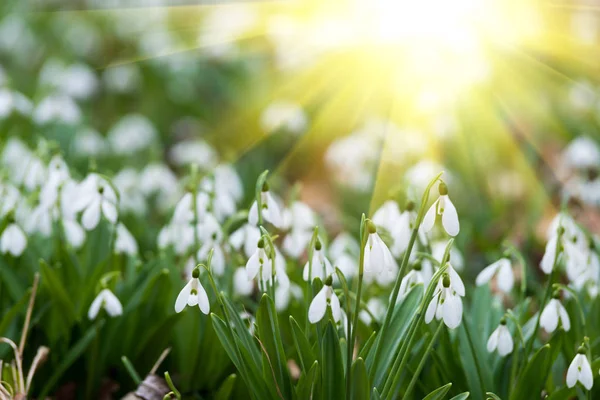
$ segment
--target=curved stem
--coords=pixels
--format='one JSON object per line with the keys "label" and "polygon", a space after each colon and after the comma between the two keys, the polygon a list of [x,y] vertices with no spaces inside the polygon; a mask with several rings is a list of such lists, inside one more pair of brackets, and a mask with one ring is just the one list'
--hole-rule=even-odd
{"label": "curved stem", "polygon": [[423,355],[423,356],[409,384],[405,393],[404,394],[404,398],[410,398],[409,396],[417,381],[420,373],[423,368],[428,356],[444,325],[443,323],[439,323],[439,325]]}

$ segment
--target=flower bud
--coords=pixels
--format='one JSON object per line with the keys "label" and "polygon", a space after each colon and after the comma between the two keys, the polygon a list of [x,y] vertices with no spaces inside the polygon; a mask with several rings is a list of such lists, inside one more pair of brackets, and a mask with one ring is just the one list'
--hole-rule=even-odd
{"label": "flower bud", "polygon": [[324,283],[327,286],[332,286],[333,280],[333,279],[332,275],[328,275]]}
{"label": "flower bud", "polygon": [[262,249],[263,247],[264,249],[264,239],[261,237],[258,242],[257,245],[257,247]]}
{"label": "flower bud", "polygon": [[560,290],[555,290],[552,295],[552,298],[555,299],[560,299]]}
{"label": "flower bud", "polygon": [[266,192],[269,191],[269,186],[267,182],[268,181],[265,181],[262,186],[262,192]]}
{"label": "flower bud", "polygon": [[584,346],[580,346],[577,351],[578,354],[586,354],[586,350]]}
{"label": "flower bud", "polygon": [[500,325],[506,325],[507,322],[505,317],[502,317],[500,321]]}
{"label": "flower bud", "polygon": [[443,276],[442,281],[444,288],[449,288],[451,283],[449,275],[446,273],[444,273]]}
{"label": "flower bud", "polygon": [[422,270],[422,266],[421,263],[415,263],[412,268],[412,269],[416,271],[420,271]]}
{"label": "flower bud", "polygon": [[192,272],[192,277],[195,278],[199,278],[200,274],[200,271],[198,267],[195,267]]}
{"label": "flower bud", "polygon": [[322,248],[322,244],[318,238],[315,243],[315,250],[320,251]]}
{"label": "flower bud", "polygon": [[413,211],[415,207],[415,203],[411,200],[407,201],[407,202],[405,207],[406,211]]}
{"label": "flower bud", "polygon": [[375,225],[371,220],[367,220],[366,222],[367,230],[369,234],[373,234],[377,232],[377,229]]}
{"label": "flower bud", "polygon": [[440,196],[443,196],[448,194],[448,190],[447,186],[444,182],[440,182],[438,189]]}

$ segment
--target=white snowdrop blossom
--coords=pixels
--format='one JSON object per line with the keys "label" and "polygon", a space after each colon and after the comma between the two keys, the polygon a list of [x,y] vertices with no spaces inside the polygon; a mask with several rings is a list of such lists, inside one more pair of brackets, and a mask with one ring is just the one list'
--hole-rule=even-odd
{"label": "white snowdrop blossom", "polygon": [[564,330],[569,332],[570,328],[570,319],[568,314],[566,310],[559,300],[555,294],[544,308],[540,317],[540,325],[546,332],[551,333],[555,331],[560,321]]}
{"label": "white snowdrop blossom", "polygon": [[109,132],[107,137],[112,149],[116,154],[123,155],[134,153],[147,148],[155,141],[158,134],[155,128],[152,124],[146,117],[139,114],[131,114],[123,117],[113,126]]}
{"label": "white snowdrop blossom", "polygon": [[69,96],[62,94],[54,94],[46,97],[40,101],[33,112],[33,119],[37,124],[42,125],[54,122],[58,122],[66,124],[76,124],[81,120],[82,114],[80,109],[76,102]]}
{"label": "white snowdrop blossom", "polygon": [[[462,271],[464,264],[464,258],[461,252],[457,246],[451,246],[449,253],[449,259],[452,263],[453,268],[458,271]],[[430,242],[432,256],[441,263],[448,243],[444,240]]]}
{"label": "white snowdrop blossom", "polygon": [[463,306],[461,297],[464,297],[465,293],[464,285],[460,277],[449,263],[447,273],[442,276],[438,282],[435,293],[427,308],[425,316],[425,322],[430,323],[434,317],[438,320],[443,320],[447,327],[452,329],[458,327],[462,319]]}
{"label": "white snowdrop blossom", "polygon": [[314,324],[322,320],[326,313],[328,305],[331,309],[335,323],[339,321],[341,317],[341,309],[339,300],[332,288],[332,279],[329,277],[320,291],[313,299],[309,307],[308,316],[310,322]]}
{"label": "white snowdrop blossom", "polygon": [[446,185],[443,182],[439,184],[439,197],[432,205],[427,212],[423,220],[422,227],[427,232],[431,231],[435,223],[436,216],[440,215],[442,219],[442,224],[446,232],[451,236],[456,236],[459,232],[460,226],[456,209],[448,196],[448,190]]}
{"label": "white snowdrop blossom", "polygon": [[567,167],[577,169],[596,168],[600,166],[600,146],[592,138],[585,136],[580,136],[571,141],[563,153],[563,160]]}
{"label": "white snowdrop blossom", "polygon": [[[263,218],[278,228],[282,228],[283,221],[281,208],[268,189],[268,185],[265,184],[261,193],[262,210],[261,211]],[[257,202],[254,201],[249,211],[248,218],[248,222],[253,225],[258,225],[259,218],[258,213],[259,212]]]}
{"label": "white snowdrop blossom", "polygon": [[367,221],[367,225],[368,235],[364,251],[364,268],[365,272],[371,273],[378,275],[387,273],[393,270],[396,265],[395,261],[390,251],[387,246],[379,236],[375,226],[371,221]]}
{"label": "white snowdrop blossom", "polygon": [[342,232],[332,241],[328,249],[329,256],[333,266],[339,268],[346,278],[349,278],[357,275],[358,271],[358,258],[360,250],[360,245],[352,236],[347,233]]}
{"label": "white snowdrop blossom", "polygon": [[399,299],[402,299],[406,297],[413,287],[420,283],[423,287],[423,292],[425,289],[425,279],[419,265],[415,265],[402,279],[398,294],[399,294]]}
{"label": "white snowdrop blossom", "polygon": [[119,204],[120,211],[127,212],[140,216],[145,214],[147,210],[146,198],[140,189],[139,181],[140,177],[138,173],[132,168],[125,168],[118,173],[112,180],[120,195]]}
{"label": "white snowdrop blossom", "polygon": [[122,305],[118,298],[108,289],[106,288],[100,291],[100,292],[93,301],[88,311],[88,318],[93,321],[97,316],[101,308],[105,310],[109,316],[114,317],[122,315],[123,311]]}
{"label": "white snowdrop blossom", "polygon": [[264,131],[268,133],[273,133],[281,129],[294,134],[302,133],[307,128],[308,120],[302,109],[297,105],[293,103],[285,101],[276,101],[267,106],[261,116],[261,125]]}
{"label": "white snowdrop blossom", "polygon": [[316,219],[314,211],[306,204],[296,200],[289,208],[283,211],[282,220],[282,228],[289,231],[283,242],[283,249],[288,255],[294,258],[299,258],[306,249],[312,237],[312,231],[316,223]]}
{"label": "white snowdrop blossom", "polygon": [[499,289],[506,294],[510,293],[514,285],[514,273],[512,268],[510,259],[506,258],[501,258],[501,259],[491,264],[485,268],[477,275],[476,282],[476,286],[481,286],[487,283],[496,275],[496,282]]}
{"label": "white snowdrop blossom", "polygon": [[233,277],[233,285],[234,293],[239,296],[247,296],[251,295],[254,289],[254,284],[252,280],[248,278],[247,274],[244,267],[240,267],[235,270]]}
{"label": "white snowdrop blossom", "polygon": [[132,256],[136,255],[138,252],[138,246],[136,241],[134,237],[125,226],[120,222],[117,226],[116,230],[115,249],[115,253],[120,254],[126,254]]}
{"label": "white snowdrop blossom", "polygon": [[318,276],[323,281],[327,276],[331,275],[335,272],[333,267],[331,263],[325,254],[325,251],[322,246],[321,241],[317,238],[314,249],[313,250],[311,263],[307,261],[304,267],[303,272],[303,279],[306,281],[311,281]]}
{"label": "white snowdrop blossom", "polygon": [[10,222],[4,230],[0,236],[0,251],[3,255],[9,253],[15,257],[19,257],[23,252],[27,245],[27,238],[25,234],[21,228],[14,222]]}
{"label": "white snowdrop blossom", "polygon": [[207,168],[212,168],[217,163],[218,159],[216,151],[207,143],[203,140],[188,140],[177,143],[170,148],[169,153],[169,159],[176,165],[181,166],[188,165],[199,162],[199,160],[202,160],[202,167]]}
{"label": "white snowdrop blossom", "polygon": [[493,332],[490,336],[487,343],[487,350],[491,353],[497,351],[499,355],[503,357],[511,353],[513,349],[514,345],[513,340],[511,334],[506,325],[506,321],[502,319],[499,325]]}
{"label": "white snowdrop blossom", "polygon": [[111,186],[105,179],[92,172],[80,185],[78,191],[78,196],[73,206],[76,211],[83,211],[82,220],[83,227],[87,230],[93,230],[98,224],[102,214],[112,224],[116,223],[118,215],[117,208],[117,197],[115,192]]}
{"label": "white snowdrop blossom", "polygon": [[265,246],[264,239],[260,238],[256,247],[255,251],[249,259],[245,266],[248,279],[254,279],[260,272],[260,281],[267,281],[271,278],[273,265],[273,261],[269,258],[266,251],[264,247]]}
{"label": "white snowdrop blossom", "polygon": [[593,386],[593,375],[589,361],[583,348],[580,348],[577,354],[572,361],[568,369],[566,379],[567,387],[572,388],[579,382],[589,391]]}
{"label": "white snowdrop blossom", "polygon": [[386,230],[391,233],[395,231],[401,215],[400,210],[397,203],[392,200],[388,200],[382,204],[373,215],[372,220],[375,225],[379,227],[382,227]]}
{"label": "white snowdrop blossom", "polygon": [[243,250],[246,257],[250,257],[254,252],[256,248],[256,244],[260,238],[260,230],[256,226],[246,223],[239,228],[235,231],[229,236],[229,242],[234,249],[239,250]]}
{"label": "white snowdrop blossom", "polygon": [[192,272],[192,277],[180,292],[175,303],[175,311],[178,313],[184,309],[186,305],[192,307],[198,305],[200,309],[204,314],[208,315],[210,311],[210,305],[207,293],[199,280],[200,270],[196,268]]}
{"label": "white snowdrop blossom", "polygon": [[373,322],[373,317],[375,318],[376,322],[381,320],[385,314],[386,310],[386,304],[379,298],[375,297],[368,300],[366,304],[366,308],[371,312],[369,312],[363,309],[359,313],[359,317],[362,322],[368,325]]}

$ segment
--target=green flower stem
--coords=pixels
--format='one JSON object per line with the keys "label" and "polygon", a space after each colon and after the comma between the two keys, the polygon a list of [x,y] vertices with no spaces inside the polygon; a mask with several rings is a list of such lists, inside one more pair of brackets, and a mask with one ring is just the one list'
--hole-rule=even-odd
{"label": "green flower stem", "polygon": [[[431,188],[440,178],[443,173],[439,173],[435,178],[430,181],[423,195],[416,221],[412,231],[407,250],[405,251],[401,266],[394,286],[392,295],[379,336],[376,345],[374,359],[378,361],[382,348],[382,343],[391,320],[392,316],[398,296],[401,282],[404,272],[407,267],[413,247],[418,236],[419,229],[425,214]],[[372,380],[376,372],[374,368],[370,372],[371,378]]]}
{"label": "green flower stem", "polygon": [[168,386],[177,399],[181,399],[181,395],[173,383],[169,373],[170,372],[166,371],[165,372],[164,376]]}
{"label": "green flower stem", "polygon": [[311,239],[309,243],[308,252],[308,264],[309,268],[308,273],[308,277],[305,289],[305,300],[306,308],[305,317],[306,315],[305,324],[305,331],[308,337],[309,333],[310,323],[308,319],[308,312],[311,300],[312,300],[312,262],[315,245],[318,238],[318,226],[315,226]]}
{"label": "green flower stem", "polygon": [[444,325],[442,322],[440,322],[436,331],[428,345],[415,372],[414,373],[412,378],[404,394],[404,398],[410,398],[409,396],[417,381],[420,373],[424,366],[429,354],[432,349],[433,345],[436,341]]}
{"label": "green flower stem", "polygon": [[527,264],[521,252],[514,246],[510,245],[509,248],[510,252],[518,259],[521,266],[521,275],[520,300],[521,304],[525,300],[526,296],[527,284]]}
{"label": "green flower stem", "polygon": [[482,394],[486,393],[482,375],[481,368],[473,342],[469,329],[468,330],[466,321],[461,324],[466,334],[470,349],[474,360],[477,373]]}

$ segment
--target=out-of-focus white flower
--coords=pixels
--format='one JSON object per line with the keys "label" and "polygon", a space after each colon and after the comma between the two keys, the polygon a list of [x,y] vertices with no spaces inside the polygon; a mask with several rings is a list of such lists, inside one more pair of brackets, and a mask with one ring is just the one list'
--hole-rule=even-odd
{"label": "out-of-focus white flower", "polygon": [[261,125],[263,130],[268,133],[273,133],[282,130],[296,135],[301,133],[306,130],[308,120],[302,108],[295,104],[287,101],[276,101],[267,106],[261,116]]}
{"label": "out-of-focus white flower", "polygon": [[21,93],[16,91],[12,91],[8,89],[4,88],[0,88],[0,120],[9,117],[11,114],[16,113],[26,116],[30,114],[33,109],[33,105],[29,99]]}
{"label": "out-of-focus white flower", "polygon": [[110,184],[105,179],[92,172],[80,185],[78,191],[78,197],[74,200],[73,208],[78,211],[83,211],[82,220],[82,224],[86,230],[92,230],[98,225],[101,215],[104,215],[107,220],[115,225],[118,216],[117,205],[117,196]]}
{"label": "out-of-focus white flower", "polygon": [[291,282],[287,287],[283,285],[277,285],[275,289],[275,307],[278,312],[283,312],[288,308],[289,304],[292,299],[301,300],[303,296],[303,292],[301,287]]}
{"label": "out-of-focus white flower", "polygon": [[[278,203],[275,199],[273,195],[269,192],[268,188],[263,188],[261,195],[262,208],[261,213],[264,219],[272,224],[277,228],[281,228],[283,221],[281,209]],[[254,201],[249,211],[248,218],[248,222],[253,225],[257,225],[259,220],[257,201]]]}
{"label": "out-of-focus white flower", "polygon": [[328,305],[331,307],[332,314],[335,322],[339,321],[341,317],[341,310],[340,303],[331,286],[331,282],[326,282],[322,289],[319,292],[313,299],[309,307],[308,316],[309,321],[314,324],[322,320],[326,313]]}
{"label": "out-of-focus white flower", "polygon": [[250,7],[244,4],[237,3],[215,8],[205,15],[202,21],[200,32],[198,38],[198,43],[204,50],[205,54],[217,59],[226,59],[236,54],[237,47],[235,43],[243,38],[244,34],[251,29],[256,23],[257,19],[256,12]]}
{"label": "out-of-focus white flower", "polygon": [[138,246],[136,241],[132,234],[127,229],[121,222],[117,226],[116,231],[115,252],[118,254],[126,254],[132,256],[137,255],[138,251]]}
{"label": "out-of-focus white flower", "polygon": [[359,313],[359,317],[362,322],[367,325],[373,321],[371,314],[375,317],[376,321],[375,322],[379,321],[385,314],[386,310],[386,306],[382,300],[375,297],[368,300],[366,304],[366,308],[370,311],[370,313],[365,310],[361,310]]}
{"label": "out-of-focus white flower", "polygon": [[[457,271],[462,271],[464,264],[464,258],[460,250],[456,246],[452,246],[449,253],[449,259],[452,263],[452,265]],[[431,251],[434,258],[441,263],[447,246],[447,242],[442,240],[443,241],[436,241],[431,243]]]}
{"label": "out-of-focus white flower", "polygon": [[147,165],[141,172],[139,180],[139,189],[147,196],[157,195],[158,206],[165,210],[173,205],[179,193],[179,185],[176,175],[165,164],[157,163]]}
{"label": "out-of-focus white flower", "polygon": [[108,140],[113,151],[117,154],[122,155],[131,154],[145,149],[151,146],[157,138],[158,134],[155,128],[149,120],[145,116],[138,114],[130,114],[120,119],[110,130],[108,134]]}
{"label": "out-of-focus white flower", "polygon": [[[436,162],[427,159],[417,163],[406,171],[405,178],[409,186],[414,188],[417,193],[422,193],[432,178],[436,176],[439,172],[444,170],[443,166]],[[446,172],[443,177],[446,183],[451,184],[454,178]]]}
{"label": "out-of-focus white flower", "polygon": [[72,146],[76,156],[81,157],[98,156],[106,153],[108,145],[104,137],[94,130],[90,128],[84,128],[76,133],[73,138],[73,142]]}
{"label": "out-of-focus white flower", "polygon": [[382,274],[393,269],[396,263],[392,255],[387,246],[379,236],[374,224],[370,221],[367,222],[368,235],[364,251],[364,268],[365,272],[372,272],[376,274]]}
{"label": "out-of-focus white flower", "polygon": [[491,353],[497,350],[499,355],[503,357],[511,353],[513,349],[514,345],[512,337],[510,332],[506,326],[506,322],[503,318],[499,325],[490,336],[487,343],[487,351]]}
{"label": "out-of-focus white flower", "polygon": [[399,299],[403,299],[411,291],[413,287],[420,283],[423,287],[423,291],[425,291],[425,279],[421,270],[420,266],[417,265],[406,274],[402,279],[398,294],[399,294]]}
{"label": "out-of-focus white flower", "polygon": [[571,85],[569,89],[568,96],[569,101],[574,108],[579,111],[587,111],[593,108],[596,102],[597,96],[595,92],[595,88],[588,82],[584,81],[577,81]]}
{"label": "out-of-focus white flower", "polygon": [[128,212],[138,215],[144,215],[147,211],[147,204],[144,195],[140,189],[140,181],[139,174],[132,168],[125,168],[118,173],[113,179],[113,183],[119,192],[120,197],[119,206],[121,211]]}
{"label": "out-of-focus white flower", "polygon": [[372,220],[378,227],[382,227],[390,233],[394,232],[399,221],[401,215],[400,210],[396,201],[392,200],[386,200],[380,207],[373,215]]}
{"label": "out-of-focus white flower", "polygon": [[260,238],[260,229],[248,223],[243,225],[229,236],[229,241],[233,248],[237,250],[241,250],[243,248],[246,257],[250,257],[254,252],[256,248],[256,244]]}
{"label": "out-of-focus white flower", "polygon": [[286,253],[294,258],[298,258],[305,250],[312,236],[312,230],[316,224],[316,220],[314,212],[309,206],[304,203],[296,200],[289,208],[283,211],[283,219],[282,228],[290,231],[284,239],[283,246]]}
{"label": "out-of-focus white flower", "polygon": [[140,86],[141,80],[139,69],[136,64],[126,64],[122,65],[107,68],[103,75],[103,80],[105,85],[109,91],[117,93],[129,93],[135,91]]}
{"label": "out-of-focus white flower", "polygon": [[118,298],[112,293],[109,289],[105,288],[98,294],[92,303],[88,312],[88,318],[93,321],[97,316],[101,308],[104,308],[109,316],[114,317],[122,315],[123,311],[122,305]]}
{"label": "out-of-focus white flower", "polygon": [[572,361],[568,369],[566,379],[567,386],[570,388],[574,387],[579,381],[587,390],[591,390],[593,386],[593,375],[589,361],[585,353],[585,349],[580,349],[577,354]]}
{"label": "out-of-focus white flower", "polygon": [[311,281],[318,276],[322,281],[328,276],[334,274],[334,270],[333,267],[328,259],[325,255],[325,251],[322,246],[321,241],[317,238],[312,254],[312,258],[311,262],[307,262],[304,267],[303,272],[303,279],[306,281]]}
{"label": "out-of-focus white flower", "polygon": [[434,295],[427,308],[425,316],[425,322],[430,323],[434,317],[438,320],[443,320],[447,327],[452,329],[458,327],[462,319],[463,306],[461,297],[464,297],[465,293],[464,285],[460,277],[449,263],[447,272],[439,279]]}
{"label": "out-of-focus white flower", "polygon": [[47,124],[53,122],[57,122],[65,124],[76,124],[80,122],[82,114],[79,107],[71,97],[64,94],[53,94],[44,98],[38,103],[33,112],[33,118],[36,123],[40,125]]}
{"label": "out-of-focus white flower", "polygon": [[82,64],[74,64],[62,69],[56,77],[54,77],[52,82],[49,82],[52,86],[69,96],[76,99],[88,99],[96,92],[98,85],[97,77],[94,72],[89,66]]}
{"label": "out-of-focus white flower", "polygon": [[0,182],[0,217],[2,217],[12,210],[14,210],[21,201],[21,194],[17,188],[14,185]]}
{"label": "out-of-focus white flower", "polygon": [[27,238],[22,229],[14,222],[9,223],[0,236],[0,253],[5,254],[10,253],[15,257],[19,257],[23,252],[27,245]]}
{"label": "out-of-focus white flower", "polygon": [[247,296],[251,295],[254,289],[254,284],[252,280],[248,278],[247,274],[244,267],[240,267],[235,270],[233,277],[233,283],[234,293],[239,296]]}
{"label": "out-of-focus white flower", "polygon": [[544,308],[540,317],[540,325],[546,332],[551,333],[555,331],[558,326],[559,321],[561,322],[562,326],[565,331],[570,331],[570,321],[569,316],[565,308],[560,302],[558,298],[553,297]]}
{"label": "out-of-focus white flower", "polygon": [[422,226],[425,231],[428,232],[433,228],[437,215],[440,215],[442,219],[442,224],[446,232],[451,236],[455,236],[459,233],[460,227],[457,212],[448,195],[447,187],[445,183],[439,183],[439,190],[440,196],[432,205],[427,212],[423,220]]}
{"label": "out-of-focus white flower", "polygon": [[242,185],[238,175],[232,167],[228,165],[221,165],[216,167],[212,175],[203,179],[200,185],[200,189],[211,195],[211,207],[213,213],[219,221],[223,221],[228,217],[234,214],[237,207],[236,203],[240,200],[242,195]]}
{"label": "out-of-focus white flower", "polygon": [[514,275],[510,259],[506,258],[501,258],[501,259],[491,264],[482,270],[478,275],[476,279],[476,285],[481,286],[487,283],[495,276],[498,288],[504,293],[509,294],[514,286]]}
{"label": "out-of-focus white flower", "polygon": [[254,279],[260,273],[260,277],[259,281],[267,281],[271,278],[273,265],[273,261],[268,257],[267,253],[264,248],[265,244],[263,238],[259,239],[259,240],[255,251],[248,261],[245,268],[247,273],[248,279]]}
{"label": "out-of-focus white flower", "polygon": [[584,266],[588,248],[585,234],[567,214],[559,213],[552,222],[549,231],[550,237],[546,245],[545,251],[540,264],[541,269],[547,274],[551,273],[558,260],[558,257],[563,256],[565,260],[567,274],[572,280],[583,264]]}
{"label": "out-of-focus white flower", "polygon": [[596,168],[600,167],[600,147],[597,142],[587,136],[581,136],[572,140],[564,151],[563,154],[563,159],[566,166],[570,168],[579,169]]}
{"label": "out-of-focus white flower", "polygon": [[24,173],[22,181],[25,186],[28,190],[33,190],[41,186],[41,184],[45,181],[47,172],[44,164],[39,158],[33,155],[25,162],[25,170],[22,172]]}
{"label": "out-of-focus white flower", "polygon": [[196,163],[197,164],[204,169],[209,169],[215,166],[218,160],[217,154],[211,146],[203,140],[188,140],[177,143],[170,148],[169,153],[169,159],[174,165],[182,166]]}
{"label": "out-of-focus white flower", "polygon": [[371,186],[373,179],[373,171],[378,161],[378,156],[380,152],[380,145],[377,137],[360,131],[335,141],[330,145],[326,153],[325,158],[326,164],[338,181],[352,188],[359,190],[366,190]]}
{"label": "out-of-focus white flower", "polygon": [[207,260],[210,250],[213,249],[213,254],[211,262],[211,269],[215,275],[220,276],[225,272],[225,257],[221,242],[223,236],[221,227],[215,217],[211,214],[207,214],[200,223],[198,227],[199,240],[203,243],[197,254],[198,259],[203,260]]}
{"label": "out-of-focus white flower", "polygon": [[6,142],[1,156],[2,164],[13,169],[17,168],[21,168],[23,164],[23,160],[28,160],[32,154],[28,147],[19,139],[15,137],[10,137]]}
{"label": "out-of-focus white flower", "polygon": [[210,303],[206,292],[199,279],[200,270],[196,267],[193,272],[192,277],[180,292],[175,303],[175,311],[178,313],[182,311],[185,307],[187,305],[192,307],[198,305],[200,309],[204,314],[208,315],[210,311]]}

